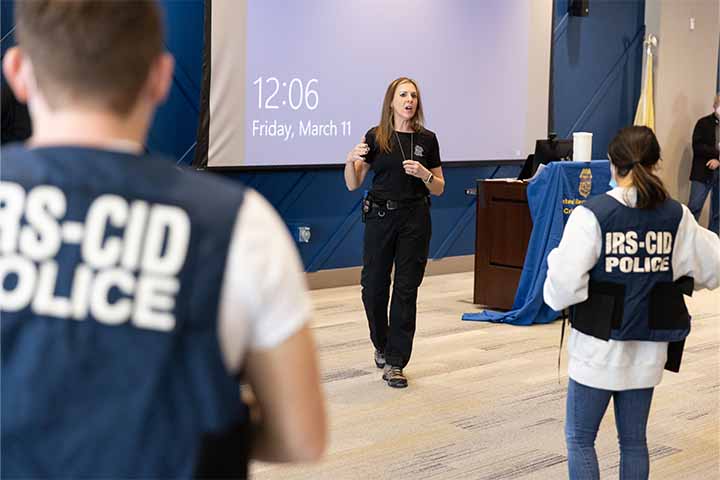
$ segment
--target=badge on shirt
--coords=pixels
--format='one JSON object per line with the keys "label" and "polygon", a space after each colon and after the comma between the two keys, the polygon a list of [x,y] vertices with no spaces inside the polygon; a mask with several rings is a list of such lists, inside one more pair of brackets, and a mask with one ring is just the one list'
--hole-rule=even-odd
{"label": "badge on shirt", "polygon": [[420,145],[415,145],[414,152],[414,156],[417,157],[422,158],[424,155],[424,150],[422,146]]}

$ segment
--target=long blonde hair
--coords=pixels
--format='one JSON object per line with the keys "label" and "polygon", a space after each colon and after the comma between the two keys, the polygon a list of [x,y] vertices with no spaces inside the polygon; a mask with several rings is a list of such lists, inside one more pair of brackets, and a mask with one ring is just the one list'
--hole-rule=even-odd
{"label": "long blonde hair", "polygon": [[390,153],[392,149],[391,138],[395,130],[394,121],[394,117],[392,109],[392,104],[396,90],[402,83],[410,83],[417,89],[417,106],[415,114],[411,121],[411,127],[416,132],[422,132],[424,129],[424,117],[420,91],[416,82],[408,77],[399,77],[391,82],[388,87],[385,94],[382,109],[380,122],[375,132],[376,142],[382,152],[386,153]]}

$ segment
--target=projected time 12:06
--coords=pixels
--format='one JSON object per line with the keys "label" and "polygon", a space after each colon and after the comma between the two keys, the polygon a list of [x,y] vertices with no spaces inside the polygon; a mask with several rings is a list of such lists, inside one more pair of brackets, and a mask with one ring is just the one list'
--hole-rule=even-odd
{"label": "projected time 12:06", "polygon": [[252,84],[257,87],[257,105],[259,110],[265,109],[269,110],[278,109],[287,106],[293,110],[298,110],[304,107],[311,111],[317,109],[319,102],[319,95],[317,89],[319,79],[313,78],[305,82],[299,78],[293,78],[288,82],[282,81],[275,77],[258,77]]}
{"label": "projected time 12:06", "polygon": [[[320,99],[318,78],[305,79],[293,78],[288,81],[283,81],[273,76],[267,77],[259,76],[252,83],[257,92],[257,107],[259,111],[281,111],[288,108],[294,111],[313,111],[318,108]],[[287,122],[280,119],[272,118],[263,120],[253,118],[250,125],[251,136],[256,137],[274,137],[289,141],[297,137],[322,137],[351,136],[351,120],[324,119],[320,121],[307,119]]]}

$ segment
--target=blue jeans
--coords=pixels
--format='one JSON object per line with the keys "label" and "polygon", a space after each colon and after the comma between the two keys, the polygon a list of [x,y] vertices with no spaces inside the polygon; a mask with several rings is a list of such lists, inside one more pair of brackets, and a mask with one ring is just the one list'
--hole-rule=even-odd
{"label": "blue jeans", "polygon": [[599,426],[612,396],[620,448],[620,480],[646,480],[649,474],[649,458],[646,437],[647,424],[654,388],[620,391],[609,391],[581,385],[570,378],[568,388],[566,422],[566,437],[568,456],[569,479],[574,480],[595,480],[600,479],[598,461],[594,446]]}
{"label": "blue jeans", "polygon": [[691,186],[688,207],[696,219],[699,220],[700,215],[708,194],[712,191],[711,199],[710,220],[708,229],[720,235],[720,169],[716,169],[708,182],[691,181]]}

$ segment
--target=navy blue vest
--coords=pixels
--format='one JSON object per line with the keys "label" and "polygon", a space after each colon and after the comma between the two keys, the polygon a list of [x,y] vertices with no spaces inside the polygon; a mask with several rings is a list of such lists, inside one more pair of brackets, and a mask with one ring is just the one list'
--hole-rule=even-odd
{"label": "navy blue vest", "polygon": [[2,182],[0,186],[0,291],[2,359],[2,465],[4,476],[44,478],[113,477],[177,478],[192,477],[203,434],[224,431],[244,423],[248,415],[240,400],[238,383],[224,367],[218,341],[218,305],[229,242],[244,193],[242,188],[213,177],[175,168],[168,159],[73,147],[27,149],[16,145],[2,150]]}
{"label": "navy blue vest", "polygon": [[[604,194],[589,199],[583,206],[592,211],[599,223],[602,235],[602,250],[597,263],[590,272],[589,300],[575,307],[574,314],[585,311],[574,320],[573,326],[581,331],[601,338],[608,337],[615,340],[663,341],[674,342],[684,339],[689,333],[689,320],[682,295],[673,282],[672,259],[677,230],[683,214],[681,204],[670,199],[652,210],[627,207],[609,195]],[[612,318],[612,323],[607,325],[606,334],[596,334],[603,328],[597,323]],[[672,313],[666,307],[669,301],[682,305],[671,305]],[[588,317],[593,317],[592,323],[588,321]],[[678,316],[677,310],[683,311]]]}

